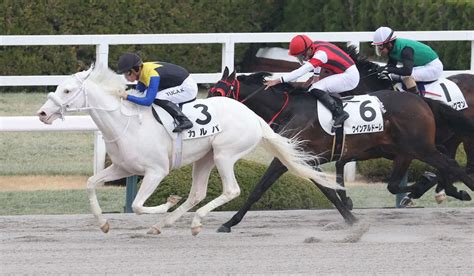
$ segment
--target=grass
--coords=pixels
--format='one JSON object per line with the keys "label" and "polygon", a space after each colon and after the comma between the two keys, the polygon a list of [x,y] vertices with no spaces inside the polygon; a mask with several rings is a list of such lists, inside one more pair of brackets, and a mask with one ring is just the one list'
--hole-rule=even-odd
{"label": "grass", "polygon": [[[18,192],[0,192],[0,216],[9,215],[61,214],[90,214],[90,209],[87,195],[85,190],[61,190],[59,191],[40,191]],[[390,194],[386,189],[386,184],[368,184],[370,185],[348,187],[348,194],[352,198],[355,208],[390,208],[395,206],[395,196]],[[104,212],[123,212],[125,204],[125,188],[121,187],[107,188],[98,189],[97,191],[99,202]],[[474,201],[464,202],[449,198],[439,206],[434,200],[433,195],[433,190],[431,190],[420,199],[415,201],[418,207],[434,208],[453,207],[474,207]],[[474,199],[474,193],[470,192],[470,194]]]}
{"label": "grass", "polygon": [[[76,190],[37,191],[19,192],[0,192],[0,215],[25,215],[48,214],[83,214],[90,213],[90,207],[88,198],[85,190]],[[97,196],[102,208],[103,212],[123,212],[125,204],[125,188],[118,187],[106,188],[97,189]]]}

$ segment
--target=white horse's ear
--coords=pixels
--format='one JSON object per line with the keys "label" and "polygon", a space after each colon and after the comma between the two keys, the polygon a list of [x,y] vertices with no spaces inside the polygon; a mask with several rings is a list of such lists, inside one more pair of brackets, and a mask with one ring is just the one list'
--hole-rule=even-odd
{"label": "white horse's ear", "polygon": [[87,71],[89,72],[90,71],[91,72],[95,67],[95,63],[92,63],[90,67]]}
{"label": "white horse's ear", "polygon": [[224,70],[223,75],[221,79],[224,80],[222,79],[227,79],[227,78],[229,74],[229,70],[227,66],[226,66]]}

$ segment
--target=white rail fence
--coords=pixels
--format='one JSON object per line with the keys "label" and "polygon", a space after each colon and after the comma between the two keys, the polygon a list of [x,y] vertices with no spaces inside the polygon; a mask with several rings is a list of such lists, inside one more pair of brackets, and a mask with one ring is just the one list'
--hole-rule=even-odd
{"label": "white rail fence", "polygon": [[[56,35],[0,36],[1,47],[30,46],[70,45],[96,45],[96,66],[109,66],[109,45],[134,44],[222,44],[222,60],[221,64],[222,70],[226,66],[233,70],[235,58],[235,45],[239,43],[288,43],[297,33],[221,33],[217,34],[142,34],[120,35]],[[95,131],[94,172],[103,169],[105,157],[105,146],[102,138],[95,125],[88,116],[69,116],[62,122],[57,120],[53,125],[44,125],[35,117],[0,117],[0,131],[91,131]],[[474,30],[468,31],[433,31],[411,32],[397,32],[397,36],[422,41],[471,41],[471,60],[469,73],[474,71]],[[0,76],[0,86],[56,86],[68,76],[52,75],[45,76],[37,75],[31,76]],[[371,41],[373,32],[311,32],[306,34],[315,39],[333,42],[345,42],[359,47],[360,43]],[[220,78],[221,72],[196,73],[192,75],[198,83],[214,83]],[[466,71],[446,71],[444,76],[465,72]],[[349,173],[349,180],[354,179],[354,169]],[[277,76],[286,74],[277,72]]]}

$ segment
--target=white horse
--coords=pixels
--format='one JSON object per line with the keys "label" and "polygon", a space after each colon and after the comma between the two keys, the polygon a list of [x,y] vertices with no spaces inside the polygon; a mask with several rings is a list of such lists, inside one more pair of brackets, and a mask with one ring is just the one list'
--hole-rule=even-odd
{"label": "white horse", "polygon": [[[134,175],[144,175],[143,181],[132,205],[133,210],[136,214],[149,213],[164,213],[180,200],[175,197],[169,197],[167,203],[154,207],[143,207],[145,202],[169,172],[172,166],[174,141],[164,127],[154,119],[151,108],[137,105],[126,101],[121,102],[117,92],[126,88],[125,80],[107,68],[92,68],[88,70],[74,74],[59,85],[54,93],[49,93],[47,102],[40,108],[37,114],[42,122],[50,125],[56,118],[62,118],[66,112],[87,111],[102,133],[113,165],[89,178],[87,182],[87,190],[92,212],[98,221],[101,230],[106,234],[109,229],[109,223],[103,216],[96,195],[95,189],[98,184]],[[178,208],[166,216],[164,220],[152,226],[148,234],[160,234],[163,227],[171,225],[181,216],[205,198],[210,172],[216,165],[223,183],[223,193],[218,197],[196,211],[191,226],[193,235],[198,234],[202,228],[201,219],[211,211],[238,196],[240,191],[233,169],[235,162],[251,151],[262,141],[264,148],[282,161],[292,173],[301,177],[311,179],[324,186],[332,188],[340,188],[322,173],[307,164],[314,160],[314,156],[301,151],[301,143],[295,139],[287,139],[277,134],[255,113],[239,102],[225,97],[215,97],[204,100],[207,106],[214,108],[222,131],[214,135],[182,142],[182,165],[194,163],[192,186],[187,200]]]}

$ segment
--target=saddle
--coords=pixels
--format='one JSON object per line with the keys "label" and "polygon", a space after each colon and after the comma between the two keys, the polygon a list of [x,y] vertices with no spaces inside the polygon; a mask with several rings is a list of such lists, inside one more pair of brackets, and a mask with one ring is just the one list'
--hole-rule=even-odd
{"label": "saddle", "polygon": [[[462,92],[457,85],[457,84],[450,80],[445,78],[441,78],[437,80],[430,82],[417,82],[418,89],[422,95],[424,97],[443,102],[451,107],[456,110],[462,110],[468,108],[467,102]],[[395,90],[400,91],[406,91],[406,87],[401,82],[399,83],[397,82],[394,86]]]}

